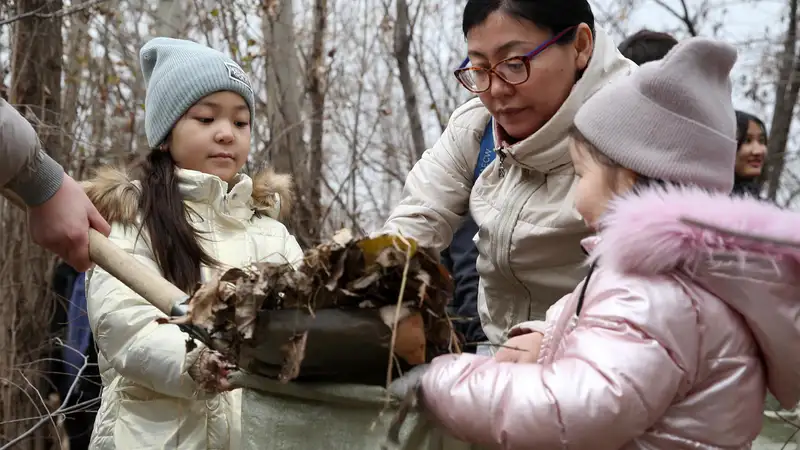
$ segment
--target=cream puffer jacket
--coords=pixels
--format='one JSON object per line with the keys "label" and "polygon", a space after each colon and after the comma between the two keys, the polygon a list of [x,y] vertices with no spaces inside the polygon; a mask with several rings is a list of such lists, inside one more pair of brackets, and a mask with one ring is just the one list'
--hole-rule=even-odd
{"label": "cream puffer jacket", "polygon": [[568,149],[568,138],[577,109],[592,95],[616,77],[629,75],[637,66],[622,56],[606,33],[597,28],[594,53],[587,68],[560,109],[544,126],[531,136],[512,145],[502,142],[503,131],[495,124],[495,143],[501,143],[498,156],[473,184],[474,171],[483,134],[491,115],[477,97],[454,111],[446,129],[436,144],[414,166],[405,183],[403,200],[392,212],[384,227],[384,232],[400,232],[417,240],[421,246],[442,250],[449,245],[462,217],[470,212],[479,227],[476,241],[479,252],[477,267],[480,276],[479,311],[484,330],[489,340],[496,344],[504,342],[511,325],[528,320],[543,319],[548,308],[572,289],[586,274],[579,242],[589,233],[574,208],[574,188],[576,179]]}
{"label": "cream puffer jacket", "polygon": [[[153,449],[210,450],[239,448],[241,435],[240,416],[241,392],[237,390],[217,395],[203,393],[186,371],[198,356],[196,351],[187,354],[187,335],[175,325],[155,323],[157,319],[167,317],[104,270],[96,267],[87,274],[87,299],[89,320],[98,350],[98,362],[103,384],[102,399],[92,435],[91,449]],[[291,181],[287,176],[266,172],[252,179],[242,174],[230,191],[226,183],[217,177],[200,172],[178,169],[179,185],[186,205],[196,213],[189,216],[192,224],[204,237],[200,241],[207,252],[224,265],[239,267],[255,262],[299,262],[302,258],[301,248],[283,224],[274,218],[288,210]],[[112,226],[110,239],[156,273],[161,272],[148,245],[145,230],[139,237],[137,207],[139,184],[130,180],[125,173],[107,170],[87,185],[87,193]],[[210,275],[208,268],[204,268],[204,278]]]}

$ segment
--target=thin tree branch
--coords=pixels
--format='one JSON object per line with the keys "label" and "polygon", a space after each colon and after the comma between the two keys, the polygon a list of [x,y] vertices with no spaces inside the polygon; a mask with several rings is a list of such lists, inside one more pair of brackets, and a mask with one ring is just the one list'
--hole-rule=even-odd
{"label": "thin tree branch", "polygon": [[689,15],[688,6],[684,0],[681,0],[681,2],[683,13],[679,12],[670,6],[663,0],[654,0],[654,2],[663,8],[669,13],[682,22],[686,27],[689,34],[694,37],[698,35],[695,22]]}
{"label": "thin tree branch", "polygon": [[[84,362],[70,386],[60,406],[55,411],[46,414],[33,426],[24,433],[9,442],[0,448],[0,450],[7,450],[13,448],[14,445],[22,441],[32,434],[38,429],[49,421],[52,421],[53,417],[64,413],[68,410],[74,409],[71,407],[65,407],[69,402],[79,382],[83,375],[84,370],[89,367],[88,356],[83,356]],[[69,347],[59,339],[56,340],[66,347]]]}
{"label": "thin tree branch", "polygon": [[30,11],[16,16],[1,20],[0,21],[0,26],[6,25],[18,21],[34,17],[42,19],[48,19],[57,18],[73,14],[93,7],[107,1],[108,0],[90,0],[76,5],[75,5],[50,13],[40,13],[41,8],[34,11]]}

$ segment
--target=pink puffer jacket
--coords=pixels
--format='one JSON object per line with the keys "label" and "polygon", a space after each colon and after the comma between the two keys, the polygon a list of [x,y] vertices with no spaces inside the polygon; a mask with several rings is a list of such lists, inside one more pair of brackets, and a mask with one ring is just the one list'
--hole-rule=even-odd
{"label": "pink puffer jacket", "polygon": [[[542,450],[549,449],[747,449],[760,431],[766,388],[788,409],[800,401],[800,215],[749,199],[741,199],[684,188],[650,190],[618,200],[609,213],[598,237],[586,241],[591,261],[598,264],[589,279],[580,313],[576,312],[584,282],[550,309],[543,330],[545,335],[537,364],[496,363],[492,358],[469,355],[436,358],[422,380],[424,405],[448,431],[464,440],[493,448]],[[537,329],[537,324],[524,324],[520,327]]]}

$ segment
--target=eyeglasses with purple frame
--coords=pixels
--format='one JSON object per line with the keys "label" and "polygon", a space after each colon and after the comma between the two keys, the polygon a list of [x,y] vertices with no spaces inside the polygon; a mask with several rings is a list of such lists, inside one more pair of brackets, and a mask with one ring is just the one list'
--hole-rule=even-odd
{"label": "eyeglasses with purple frame", "polygon": [[[508,58],[499,62],[489,69],[478,67],[466,67],[470,60],[468,56],[454,73],[459,83],[472,93],[483,93],[491,88],[492,79],[491,74],[493,73],[505,82],[514,85],[522,84],[527,81],[530,75],[530,61],[535,57],[564,36],[571,31],[577,28],[577,25],[566,28],[525,55]],[[523,63],[526,71],[524,79],[513,82],[509,80],[502,74],[494,69],[513,60],[518,60]],[[487,72],[487,76],[488,82],[486,88],[480,89],[473,83],[474,87],[468,85],[466,80],[461,77],[470,72]]]}

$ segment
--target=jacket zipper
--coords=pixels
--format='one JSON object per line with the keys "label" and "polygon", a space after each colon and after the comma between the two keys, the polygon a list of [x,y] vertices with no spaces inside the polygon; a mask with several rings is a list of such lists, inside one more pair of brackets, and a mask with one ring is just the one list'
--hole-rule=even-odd
{"label": "jacket zipper", "polygon": [[500,178],[504,178],[505,174],[504,159],[505,161],[506,155],[505,153],[500,146],[494,149],[494,150],[497,155],[499,159],[499,171],[498,173]]}
{"label": "jacket zipper", "polygon": [[222,201],[223,211],[225,214],[229,214],[228,201],[228,194],[224,194],[223,197]]}
{"label": "jacket zipper", "polygon": [[517,218],[524,205],[536,191],[542,187],[544,183],[539,183],[533,186],[520,182],[509,191],[507,200],[499,213],[500,220],[496,229],[496,233],[491,241],[491,252],[497,272],[509,283],[508,287],[517,292],[513,302],[520,306],[506,308],[503,316],[493,317],[497,320],[511,320],[510,314],[522,313],[521,317],[515,317],[516,320],[530,320],[532,299],[530,291],[522,280],[515,275],[511,267],[510,250],[514,230],[517,224]]}
{"label": "jacket zipper", "polygon": [[510,248],[512,241],[514,228],[517,224],[517,220],[520,210],[524,208],[524,204],[537,189],[538,191],[539,185],[529,192],[525,188],[526,186],[521,183],[512,189],[499,214],[500,220],[497,227],[497,232],[495,235],[493,253],[497,270],[501,274],[509,281],[526,292],[526,297],[530,297],[527,289],[522,281],[514,275],[511,269],[510,254]]}

